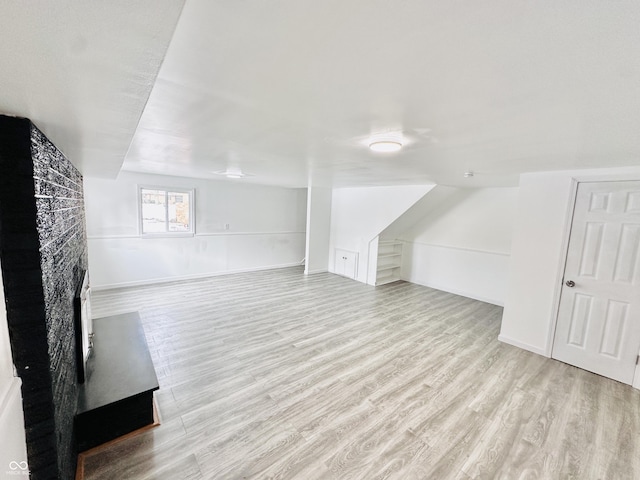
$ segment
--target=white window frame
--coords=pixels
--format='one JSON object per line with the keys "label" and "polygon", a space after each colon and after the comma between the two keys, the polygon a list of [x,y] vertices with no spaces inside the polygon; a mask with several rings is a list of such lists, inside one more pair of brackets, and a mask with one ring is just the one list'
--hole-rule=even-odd
{"label": "white window frame", "polygon": [[[191,237],[195,235],[195,189],[155,185],[138,185],[137,192],[138,214],[138,223],[139,233],[142,238],[175,237]],[[174,232],[170,231],[160,232],[153,232],[145,233],[143,227],[142,200],[142,192],[144,189],[151,190],[157,190],[164,191],[167,196],[169,192],[184,193],[189,194],[189,231]],[[168,208],[168,202],[165,202],[166,208]],[[168,221],[168,213],[167,215],[167,223]]]}

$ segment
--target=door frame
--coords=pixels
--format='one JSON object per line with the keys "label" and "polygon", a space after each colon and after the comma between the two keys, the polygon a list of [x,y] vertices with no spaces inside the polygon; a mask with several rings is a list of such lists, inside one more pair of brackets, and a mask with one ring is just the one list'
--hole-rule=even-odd
{"label": "door frame", "polygon": [[[554,289],[553,310],[553,318],[547,336],[547,356],[551,359],[559,312],[563,278],[565,270],[568,253],[569,243],[575,208],[578,186],[579,183],[613,182],[624,181],[640,181],[640,175],[636,174],[608,174],[590,175],[586,174],[584,175],[572,175],[570,180],[569,199],[565,216],[565,221],[562,240],[562,255],[556,273],[556,280]],[[636,365],[635,370],[634,379],[632,385],[633,388],[640,389],[640,365]]]}

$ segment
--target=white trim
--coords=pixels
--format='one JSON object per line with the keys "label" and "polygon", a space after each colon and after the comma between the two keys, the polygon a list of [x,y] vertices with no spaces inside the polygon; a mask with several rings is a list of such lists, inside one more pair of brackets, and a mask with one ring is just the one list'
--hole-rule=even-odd
{"label": "white trim", "polygon": [[286,235],[293,234],[307,234],[303,231],[278,231],[256,232],[231,232],[227,231],[225,232],[197,233],[195,236],[244,236],[274,235],[278,235],[282,234]]}
{"label": "white trim", "polygon": [[251,272],[284,268],[295,267],[300,267],[299,262],[266,266],[254,268],[231,270],[199,274],[183,275],[172,277],[166,277],[153,279],[102,285],[92,285],[92,291],[102,291],[130,287],[151,285],[206,278],[230,274]]}
{"label": "white trim", "polygon": [[[138,217],[138,231],[140,238],[181,237],[194,236],[196,232],[195,203],[195,188],[172,187],[166,186],[142,184],[137,184],[137,191]],[[168,199],[169,192],[181,193],[185,193],[189,195],[189,231],[171,232],[172,231],[158,232],[154,232],[144,233],[143,229],[142,206],[142,189],[165,191],[165,210],[167,226],[168,229],[169,216],[168,211],[169,206]]]}
{"label": "white trim", "polygon": [[552,317],[550,323],[550,327],[547,334],[546,350],[548,358],[552,356],[553,345],[558,318],[562,288],[562,282],[564,275],[566,264],[574,214],[577,197],[579,181],[575,177],[571,179],[569,196],[569,200],[565,214],[564,228],[562,240],[562,253],[561,261],[556,270],[555,282],[552,307]]}
{"label": "white trim", "polygon": [[344,252],[351,253],[358,255],[359,253],[359,251],[356,251],[340,247],[335,247],[334,250],[340,250]]}
{"label": "white trim", "polygon": [[284,231],[280,232],[276,231],[262,232],[232,232],[227,231],[223,232],[213,232],[179,235],[178,233],[169,235],[161,234],[148,234],[143,236],[138,234],[108,235],[93,235],[87,236],[87,240],[110,239],[132,239],[149,238],[186,237],[197,237],[220,236],[239,236],[284,235],[293,235],[306,234],[306,232],[294,231]]}
{"label": "white trim", "polygon": [[328,269],[317,269],[309,271],[305,270],[304,274],[306,275],[310,275],[322,273],[328,273]]}
{"label": "white trim", "polygon": [[[592,183],[613,182],[636,181],[640,180],[640,174],[597,174],[593,175],[585,174],[578,174],[570,176],[571,184],[569,196],[570,200],[567,209],[563,237],[563,255],[556,274],[556,284],[554,290],[552,316],[549,330],[547,334],[547,345],[548,357],[552,356],[553,345],[558,318],[561,298],[562,285],[568,252],[569,244],[578,189],[580,183]],[[640,383],[639,383],[637,388],[640,388]],[[638,381],[640,382],[640,373]]]}
{"label": "white trim", "polygon": [[142,234],[137,237],[143,239],[162,238],[183,238],[194,237],[196,234],[189,232],[155,232],[153,233]]}
{"label": "white trim", "polygon": [[504,306],[504,301],[485,297],[474,294],[463,290],[453,289],[449,287],[445,287],[437,284],[429,283],[412,278],[407,277],[401,274],[400,279],[408,282],[438,290],[450,293],[468,298],[495,305],[502,307]]}
{"label": "white trim", "polygon": [[546,357],[550,357],[550,354],[546,352],[546,350],[539,348],[517,340],[512,339],[502,334],[498,335],[498,340],[504,343],[526,350],[537,354]]}
{"label": "white trim", "polygon": [[436,244],[425,242],[415,241],[400,239],[400,241],[406,244],[415,244],[432,247],[470,252],[510,257],[510,253],[491,251],[479,249],[465,247],[451,246]]}
{"label": "white trim", "polygon": [[571,175],[572,179],[579,183],[596,182],[606,182],[629,181],[635,181],[640,180],[640,173],[628,173],[624,174],[596,174],[592,175],[586,174],[579,174]]}
{"label": "white trim", "polygon": [[634,378],[632,382],[632,387],[636,389],[640,389],[640,365],[636,365],[636,366],[634,374]]}
{"label": "white trim", "polygon": [[[568,209],[563,236],[563,250],[564,254],[559,268],[554,295],[553,310],[554,314],[548,334],[547,348],[542,355],[552,358],[553,343],[554,341],[560,306],[562,286],[568,253],[570,237],[571,233],[579,184],[584,183],[621,182],[632,181],[640,181],[640,175],[622,175],[618,174],[614,175],[603,175],[576,175],[571,177],[572,182],[570,196],[571,200]],[[633,380],[631,386],[636,389],[640,389],[640,365],[636,365]],[[506,344],[511,342],[503,340]],[[528,350],[530,349],[526,347],[520,347]]]}
{"label": "white trim", "polygon": [[[367,247],[367,259],[368,259],[366,267],[366,283],[369,285],[376,286],[378,252],[380,244],[380,236],[378,235],[369,241]],[[371,247],[374,243],[375,248]],[[404,247],[401,242],[402,247]]]}
{"label": "white trim", "polygon": [[87,240],[108,239],[138,239],[142,237],[138,234],[123,234],[121,235],[87,235]]}

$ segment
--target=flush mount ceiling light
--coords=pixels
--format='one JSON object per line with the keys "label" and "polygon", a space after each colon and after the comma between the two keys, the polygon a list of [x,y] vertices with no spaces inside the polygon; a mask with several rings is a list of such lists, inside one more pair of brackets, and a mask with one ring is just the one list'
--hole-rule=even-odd
{"label": "flush mount ceiling light", "polygon": [[394,140],[379,140],[369,143],[369,147],[372,151],[377,152],[388,153],[395,152],[399,151],[402,147],[402,143],[398,141]]}
{"label": "flush mount ceiling light", "polygon": [[465,172],[463,176],[466,178],[469,178],[474,177],[474,172],[472,171],[469,171]]}
{"label": "flush mount ceiling light", "polygon": [[212,172],[213,174],[221,176],[224,176],[230,179],[240,179],[249,176],[253,176],[250,174],[245,173],[240,170],[241,169],[235,168],[229,168],[226,170],[222,171],[218,171]]}

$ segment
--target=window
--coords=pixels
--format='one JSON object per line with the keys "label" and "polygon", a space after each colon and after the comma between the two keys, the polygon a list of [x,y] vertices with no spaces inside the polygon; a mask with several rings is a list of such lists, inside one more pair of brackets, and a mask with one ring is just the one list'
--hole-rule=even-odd
{"label": "window", "polygon": [[142,235],[171,235],[192,235],[194,231],[194,190],[159,187],[141,187],[139,189],[140,221]]}

